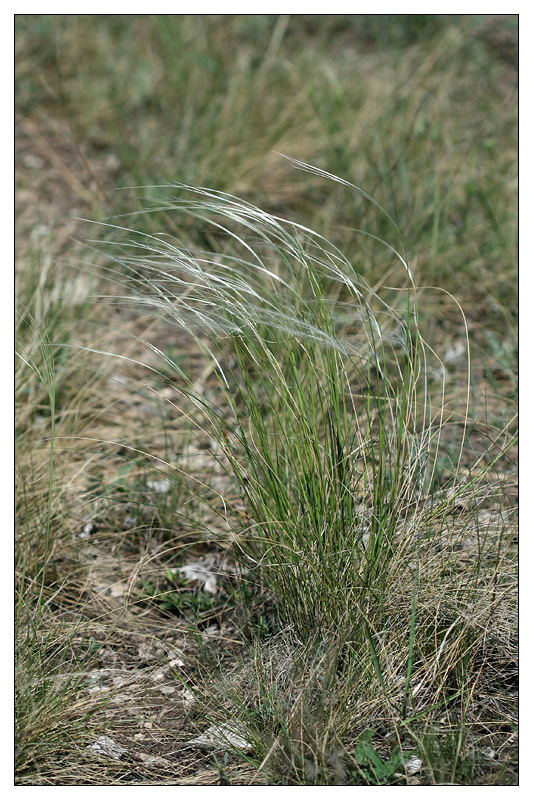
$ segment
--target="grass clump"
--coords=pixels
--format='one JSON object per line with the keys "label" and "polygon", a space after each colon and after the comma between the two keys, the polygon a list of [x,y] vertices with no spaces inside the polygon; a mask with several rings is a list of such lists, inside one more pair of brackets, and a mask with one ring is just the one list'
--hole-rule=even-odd
{"label": "grass clump", "polygon": [[[236,703],[264,757],[257,769],[278,763],[277,771],[295,783],[385,779],[397,774],[406,780],[401,753],[420,739],[420,723],[444,712],[460,715],[463,745],[473,683],[486,677],[488,643],[504,623],[507,590],[500,559],[509,551],[509,523],[482,525],[480,514],[483,481],[513,446],[513,434],[504,428],[494,447],[485,449],[482,468],[462,476],[459,464],[473,430],[468,401],[459,435],[455,472],[439,469],[439,446],[447,434],[443,387],[436,397],[429,391],[428,374],[436,359],[419,330],[416,290],[405,254],[380,241],[398,259],[403,276],[397,308],[382,300],[356,271],[351,260],[317,233],[221,192],[178,185],[172,198],[157,207],[166,214],[191,215],[217,236],[218,251],[194,250],[168,232],[143,236],[122,227],[109,275],[128,284],[131,299],[185,333],[208,361],[212,378],[209,392],[166,355],[175,375],[173,413],[186,421],[228,476],[224,493],[210,486],[207,474],[189,469],[191,498],[216,514],[223,525],[210,531],[216,542],[240,562],[246,580],[271,598],[294,664],[289,671],[287,697],[279,686],[268,688],[268,674],[258,670],[256,692],[274,700],[252,702],[241,684]],[[366,740],[371,721],[379,720],[382,736],[394,736],[394,747],[385,761]],[[453,518],[462,501],[472,507],[459,523]],[[258,709],[267,707],[275,723],[257,719]],[[466,570],[455,554],[465,549]],[[263,730],[278,731],[270,740],[260,735]],[[306,675],[298,690],[294,674]],[[306,664],[299,664],[300,652],[306,653]]]}
{"label": "grass clump", "polygon": [[189,197],[166,204],[165,211],[185,212],[212,224],[229,242],[222,254],[194,253],[155,234],[138,241],[132,255],[123,252],[115,258],[127,271],[130,285],[142,290],[142,303],[186,330],[211,360],[221,388],[219,404],[208,404],[175,363],[172,368],[183,378],[180,386],[184,401],[195,404],[197,424],[216,444],[232,475],[251,523],[241,546],[250,563],[259,567],[287,611],[288,621],[310,631],[339,622],[365,587],[377,593],[394,551],[395,529],[407,506],[419,498],[421,489],[433,482],[430,449],[437,435],[431,428],[429,400],[415,395],[424,345],[415,325],[415,297],[408,266],[400,255],[404,267],[407,302],[401,316],[380,300],[342,254],[303,226],[294,225],[220,193],[197,190]]}

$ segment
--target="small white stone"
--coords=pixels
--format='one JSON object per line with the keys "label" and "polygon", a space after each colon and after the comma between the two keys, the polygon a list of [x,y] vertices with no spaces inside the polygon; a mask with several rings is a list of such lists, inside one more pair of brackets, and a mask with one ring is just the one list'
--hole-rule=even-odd
{"label": "small white stone", "polygon": [[165,695],[169,696],[175,693],[176,691],[176,687],[166,684],[159,687],[159,691]]}
{"label": "small white stone", "polygon": [[187,744],[203,749],[219,749],[231,746],[243,752],[249,752],[253,750],[253,746],[243,735],[245,732],[242,726],[237,722],[231,722],[218,725],[213,725],[197,738],[189,741]]}
{"label": "small white stone", "polygon": [[126,749],[107,736],[103,735],[98,738],[93,744],[88,746],[87,749],[94,751],[103,755],[108,756],[116,760],[120,760],[127,753]]}
{"label": "small white stone", "polygon": [[422,768],[422,763],[421,759],[415,756],[413,756],[405,763],[404,768],[408,775],[412,775],[418,772]]}
{"label": "small white stone", "polygon": [[95,528],[95,526],[93,522],[87,522],[83,528],[83,530],[78,534],[79,538],[87,538],[94,532]]}
{"label": "small white stone", "polygon": [[27,168],[34,169],[43,169],[45,165],[45,162],[41,157],[29,154],[23,157],[23,163]]}
{"label": "small white stone", "polygon": [[171,484],[169,480],[164,479],[160,480],[147,480],[147,487],[158,493],[166,493],[171,489]]}
{"label": "small white stone", "polygon": [[140,752],[135,754],[139,760],[143,762],[147,766],[167,766],[167,767],[172,765],[169,760],[159,756],[155,756],[150,754]]}

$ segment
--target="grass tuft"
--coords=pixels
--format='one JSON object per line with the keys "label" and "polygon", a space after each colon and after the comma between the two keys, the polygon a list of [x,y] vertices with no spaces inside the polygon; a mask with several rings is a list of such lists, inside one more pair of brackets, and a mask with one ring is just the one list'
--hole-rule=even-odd
{"label": "grass tuft", "polygon": [[[465,725],[473,668],[481,681],[487,646],[506,596],[500,558],[502,544],[510,539],[506,523],[483,527],[482,497],[485,478],[514,446],[514,436],[507,429],[483,452],[483,467],[464,476],[459,463],[473,430],[468,401],[457,438],[459,451],[454,472],[439,470],[441,440],[449,441],[443,390],[430,392],[428,374],[437,360],[419,330],[417,294],[406,257],[391,248],[405,271],[397,308],[384,301],[353,268],[353,261],[312,230],[219,192],[176,184],[173,197],[157,208],[168,217],[193,216],[222,243],[217,253],[188,248],[173,234],[137,234],[129,228],[114,226],[119,236],[109,273],[129,287],[129,294],[114,295],[114,302],[133,302],[185,333],[205,357],[212,380],[210,393],[167,356],[175,376],[173,413],[188,423],[199,443],[208,442],[211,455],[227,474],[226,493],[210,486],[205,470],[190,473],[191,500],[219,516],[221,528],[210,531],[220,546],[238,560],[248,583],[269,596],[297,660],[289,672],[289,698],[267,683],[275,668],[272,653],[257,671],[257,692],[274,698],[270,721],[254,719],[264,700],[250,701],[241,684],[240,712],[263,757],[258,772],[271,765],[291,783],[328,783],[352,774],[381,782],[401,768],[405,736],[417,743],[421,723],[452,706]],[[361,715],[361,697],[368,697],[364,718],[377,719],[397,743],[389,761],[369,756],[372,746],[353,743],[351,752],[340,746]],[[455,509],[465,503],[471,510],[455,521]],[[370,774],[358,766],[358,757],[370,759]],[[464,546],[467,569],[454,554]],[[307,676],[298,692],[295,673]],[[261,739],[262,729],[278,733]],[[300,650],[309,663],[298,664]]]}

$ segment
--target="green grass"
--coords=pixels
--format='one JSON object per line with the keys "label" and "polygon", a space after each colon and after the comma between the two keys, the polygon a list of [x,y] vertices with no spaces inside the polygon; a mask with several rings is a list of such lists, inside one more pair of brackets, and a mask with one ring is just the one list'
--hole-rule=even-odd
{"label": "green grass", "polygon": [[[177,398],[172,409],[195,426],[197,438],[206,440],[232,480],[226,497],[205,494],[206,472],[193,473],[193,496],[209,506],[233,532],[231,545],[221,532],[219,545],[229,550],[247,571],[251,567],[274,603],[286,639],[296,651],[313,643],[311,662],[301,670],[314,675],[341,650],[348,665],[340,676],[335,667],[327,689],[307,682],[291,699],[279,703],[275,693],[271,719],[256,719],[257,707],[242,698],[236,718],[250,720],[254,749],[265,752],[260,771],[272,760],[290,783],[306,783],[306,770],[320,782],[339,779],[360,748],[345,753],[347,733],[356,728],[363,703],[353,703],[361,688],[382,704],[378,712],[389,735],[395,734],[400,751],[407,731],[417,741],[420,719],[426,726],[432,714],[415,711],[412,688],[425,686],[425,706],[435,713],[454,705],[460,715],[466,714],[472,669],[501,601],[499,563],[486,564],[487,553],[500,546],[477,526],[485,478],[514,446],[513,437],[502,431],[496,446],[483,451],[484,468],[474,477],[463,478],[458,468],[446,480],[438,474],[439,442],[447,436],[444,410],[427,390],[431,354],[419,332],[416,293],[407,263],[403,259],[405,301],[400,312],[381,302],[339,251],[314,233],[228,196],[197,188],[164,204],[164,214],[193,215],[228,236],[224,254],[185,250],[178,239],[123,231],[113,262],[123,270],[134,300],[187,333],[211,362],[218,383],[217,404],[205,400],[205,392],[174,364]],[[452,568],[455,550],[470,529],[476,530],[468,569]],[[454,505],[474,497],[474,510],[466,520],[452,521]],[[245,528],[230,507],[231,487],[237,490],[247,519]],[[400,760],[390,774],[378,754],[374,763],[376,783],[396,773]],[[458,462],[470,436],[468,412],[457,442]],[[260,730],[280,729],[272,739],[261,737]],[[326,767],[332,760],[339,763],[337,772]],[[454,782],[456,767],[451,764],[449,781]],[[359,779],[374,773],[354,770]],[[316,648],[326,649],[316,664]],[[508,536],[500,529],[500,543]]]}
{"label": "green grass", "polygon": [[[18,166],[17,489],[16,497],[17,783],[362,785],[516,783],[516,582],[515,567],[516,353],[516,155],[515,18],[484,16],[18,16],[16,25]],[[194,757],[187,748],[170,757],[171,767],[96,761],[86,746],[105,733],[134,751],[155,719],[143,679],[133,680],[128,705],[120,707],[122,689],[91,694],[86,687],[112,663],[128,664],[129,676],[142,673],[136,647],[146,639],[167,653],[170,635],[181,637],[184,667],[172,666],[170,689],[195,696],[174,727],[157,716],[158,755],[164,755],[214,724],[233,722],[252,747]],[[217,563],[215,592],[178,571],[192,561]],[[407,766],[413,756],[422,762],[415,774]],[[71,211],[99,226],[70,220]]]}

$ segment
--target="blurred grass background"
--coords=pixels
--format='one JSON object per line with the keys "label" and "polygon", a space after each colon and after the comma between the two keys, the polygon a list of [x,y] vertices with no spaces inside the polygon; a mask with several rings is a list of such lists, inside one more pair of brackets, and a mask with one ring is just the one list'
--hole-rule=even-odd
{"label": "blurred grass background", "polygon": [[[373,195],[391,213],[403,234],[418,286],[441,286],[455,295],[465,310],[478,356],[509,378],[514,365],[517,288],[516,256],[517,176],[517,18],[512,15],[285,15],[142,16],[96,15],[42,16],[18,15],[16,25],[16,100],[18,131],[43,147],[48,182],[58,177],[85,207],[102,218],[133,210],[131,193],[113,192],[112,188],[164,184],[176,180],[230,192],[321,231],[361,261],[360,269],[382,278],[384,262],[363,259],[360,250],[371,246],[356,239],[352,229],[362,228],[388,239],[393,235],[383,218],[357,195],[295,170],[273,150],[337,174]],[[450,304],[432,295],[430,303]]]}

